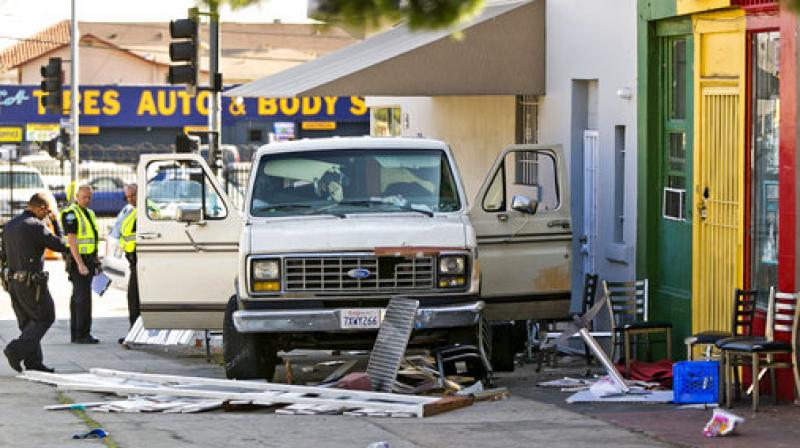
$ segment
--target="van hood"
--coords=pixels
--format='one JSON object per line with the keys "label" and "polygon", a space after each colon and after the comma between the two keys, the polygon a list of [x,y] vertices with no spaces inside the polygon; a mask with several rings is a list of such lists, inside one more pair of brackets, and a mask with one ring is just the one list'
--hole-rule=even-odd
{"label": "van hood", "polygon": [[400,216],[394,215],[349,215],[345,218],[324,216],[295,219],[275,218],[264,220],[255,220],[249,223],[245,231],[249,232],[250,250],[251,254],[264,253],[332,252],[349,251],[371,251],[377,247],[430,247],[463,248],[467,247],[467,218],[461,215],[452,215],[431,217],[423,215],[404,215]]}

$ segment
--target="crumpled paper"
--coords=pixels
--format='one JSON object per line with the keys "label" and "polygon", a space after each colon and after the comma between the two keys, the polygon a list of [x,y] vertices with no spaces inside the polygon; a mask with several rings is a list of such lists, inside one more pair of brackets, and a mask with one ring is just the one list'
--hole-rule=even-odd
{"label": "crumpled paper", "polygon": [[703,435],[707,437],[717,437],[724,436],[733,432],[737,424],[741,424],[745,419],[722,409],[714,409],[711,420],[707,423],[703,431]]}

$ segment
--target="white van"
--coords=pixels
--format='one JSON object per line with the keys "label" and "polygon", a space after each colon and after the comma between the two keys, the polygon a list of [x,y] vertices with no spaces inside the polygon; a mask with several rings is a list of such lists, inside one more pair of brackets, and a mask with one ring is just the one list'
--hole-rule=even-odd
{"label": "white van", "polygon": [[[469,206],[450,148],[440,141],[408,138],[333,138],[276,143],[263,146],[254,157],[243,213],[238,212],[201,156],[191,154],[142,156],[138,169],[137,247],[142,317],[146,328],[223,328],[226,374],[234,378],[273,377],[277,351],[298,348],[333,349],[371,346],[389,298],[408,295],[421,301],[411,344],[470,343],[485,347],[484,322],[552,318],[568,315],[570,295],[571,234],[569,200],[562,149],[557,146],[516,145],[504,149],[490,170],[474,204]],[[176,177],[168,173],[179,173],[193,188],[166,199],[159,183]],[[174,214],[158,215],[144,207],[151,194],[176,203]],[[494,361],[513,368],[514,351],[505,337],[494,346]]]}

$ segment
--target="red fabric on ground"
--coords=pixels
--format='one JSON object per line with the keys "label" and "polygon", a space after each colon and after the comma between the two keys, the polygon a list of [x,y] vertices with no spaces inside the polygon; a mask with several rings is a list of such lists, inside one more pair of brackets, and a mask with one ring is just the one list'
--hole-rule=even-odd
{"label": "red fabric on ground", "polygon": [[[658,382],[663,388],[672,388],[673,376],[673,365],[672,361],[665,359],[653,362],[645,362],[635,360],[631,362],[631,372],[628,379],[649,382]],[[625,364],[623,362],[615,365],[618,371],[625,377]]]}

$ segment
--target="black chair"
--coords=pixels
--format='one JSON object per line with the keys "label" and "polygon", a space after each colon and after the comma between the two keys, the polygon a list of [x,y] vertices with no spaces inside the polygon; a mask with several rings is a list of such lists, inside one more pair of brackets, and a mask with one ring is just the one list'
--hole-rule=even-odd
{"label": "black chair", "polygon": [[[770,370],[771,387],[773,401],[777,403],[775,368],[792,368],[796,397],[800,397],[800,373],[797,365],[798,321],[800,317],[800,306],[798,306],[798,293],[777,292],[771,287],[767,313],[766,335],[762,337],[749,336],[733,337],[720,340],[715,345],[721,350],[724,364],[724,380],[726,392],[726,405],[732,408],[733,396],[731,370],[743,365],[740,359],[748,360],[751,368],[752,388],[752,409],[755,413],[758,409],[760,392],[759,387],[760,380],[765,372]],[[789,356],[790,361],[775,361],[775,355]]]}
{"label": "black chair", "polygon": [[625,363],[625,377],[629,376],[631,361],[631,342],[637,342],[636,337],[640,335],[648,336],[648,353],[650,348],[649,335],[653,333],[666,333],[666,343],[667,359],[671,359],[672,344],[671,346],[672,325],[668,322],[657,322],[648,320],[648,312],[649,288],[648,279],[636,281],[616,282],[603,281],[603,291],[606,298],[611,322],[612,354],[610,358],[614,361],[618,343],[623,343]]}
{"label": "black chair", "polygon": [[717,341],[726,338],[734,336],[752,336],[752,329],[755,310],[755,306],[758,290],[752,290],[746,291],[736,288],[734,296],[734,305],[732,313],[732,318],[730,330],[726,331],[705,331],[688,336],[684,340],[687,350],[687,360],[693,360],[693,349],[695,345],[706,345],[705,356],[706,359],[712,359],[712,351]]}

